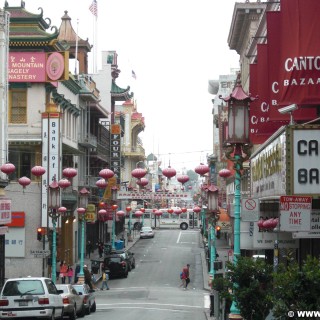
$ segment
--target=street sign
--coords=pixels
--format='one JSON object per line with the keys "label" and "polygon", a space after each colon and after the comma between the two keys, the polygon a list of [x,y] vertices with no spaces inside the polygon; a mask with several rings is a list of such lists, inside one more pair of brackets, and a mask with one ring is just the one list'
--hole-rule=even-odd
{"label": "street sign", "polygon": [[51,251],[49,250],[35,250],[31,249],[30,252],[30,253],[34,255],[35,258],[39,258],[37,257],[43,258],[50,255],[51,253]]}
{"label": "street sign", "polygon": [[311,223],[311,215],[312,201],[312,197],[306,196],[280,196],[280,231],[310,231]]}
{"label": "street sign", "polygon": [[320,238],[320,210],[312,210],[311,215],[311,222],[310,231],[303,231],[293,232],[292,235],[293,238]]}
{"label": "street sign", "polygon": [[241,216],[241,220],[244,221],[258,221],[259,219],[259,201],[258,199],[248,198],[244,198],[242,199]]}

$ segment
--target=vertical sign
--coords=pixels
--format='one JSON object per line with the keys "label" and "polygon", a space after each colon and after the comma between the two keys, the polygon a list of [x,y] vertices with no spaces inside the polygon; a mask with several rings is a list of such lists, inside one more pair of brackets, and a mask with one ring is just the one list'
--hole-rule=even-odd
{"label": "vertical sign", "polygon": [[304,196],[286,196],[280,196],[280,231],[310,231],[311,219],[312,197]]}
{"label": "vertical sign", "polygon": [[4,198],[0,199],[0,225],[8,224],[12,222],[11,213],[11,200],[9,199],[2,199]]}
{"label": "vertical sign", "polygon": [[110,154],[111,162],[111,168],[117,177],[117,181],[118,185],[120,183],[121,159],[121,128],[120,124],[112,124],[111,127],[111,156]]}
{"label": "vertical sign", "polygon": [[[48,204],[48,187],[55,177],[58,182],[60,178],[61,148],[60,121],[60,117],[62,115],[58,112],[52,113],[48,113],[46,112],[42,114],[42,165],[46,170],[46,174],[42,178],[42,215],[41,226],[47,226]],[[51,221],[49,221],[50,225],[51,228]]]}

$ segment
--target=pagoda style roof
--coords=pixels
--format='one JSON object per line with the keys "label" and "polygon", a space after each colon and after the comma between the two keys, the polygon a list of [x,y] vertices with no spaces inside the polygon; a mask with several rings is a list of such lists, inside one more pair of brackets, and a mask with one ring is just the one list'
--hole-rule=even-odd
{"label": "pagoda style roof", "polygon": [[68,15],[68,11],[64,11],[64,15],[63,15],[61,24],[59,30],[59,35],[58,37],[59,41],[65,41],[71,46],[69,47],[75,48],[77,45],[79,49],[80,48],[84,49],[86,52],[90,52],[92,47],[89,43],[88,39],[84,40],[77,35],[72,26],[70,16]]}
{"label": "pagoda style roof", "polygon": [[134,95],[133,93],[129,93],[130,89],[130,86],[129,86],[125,89],[122,88],[118,86],[115,82],[116,81],[112,81],[111,94],[111,98],[115,101],[125,101],[130,100],[133,96]]}
{"label": "pagoda style roof", "polygon": [[[21,1],[21,7],[9,7],[7,0],[5,3],[4,10],[10,13],[10,20],[9,47],[23,47],[25,50],[29,47],[35,48],[36,47],[54,47],[60,50],[66,50],[62,45],[58,43],[58,31],[57,27],[51,25],[51,20],[48,18],[43,19],[43,9],[39,7],[40,13],[36,14],[30,12],[25,9],[24,1]],[[52,33],[46,32],[49,28]]]}
{"label": "pagoda style roof", "polygon": [[245,101],[247,100],[251,102],[257,99],[257,97],[252,97],[251,94],[248,94],[244,91],[242,86],[240,76],[241,78],[240,72],[237,77],[236,85],[235,86],[232,92],[229,96],[223,97],[220,94],[219,98],[226,102],[235,101],[235,100],[240,101]]}

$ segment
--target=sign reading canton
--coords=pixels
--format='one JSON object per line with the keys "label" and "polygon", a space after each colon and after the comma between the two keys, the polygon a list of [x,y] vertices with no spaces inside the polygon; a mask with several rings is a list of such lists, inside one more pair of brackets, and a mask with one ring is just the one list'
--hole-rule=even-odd
{"label": "sign reading canton", "polygon": [[[61,164],[61,158],[60,154],[61,150],[60,125],[60,113],[58,112],[48,113],[46,112],[42,114],[42,166],[47,169],[47,174],[42,177],[42,219],[41,226],[47,226],[48,202],[47,194],[49,185],[55,178],[58,182],[60,178],[60,173],[59,175]],[[51,223],[51,219],[49,222]]]}
{"label": "sign reading canton", "polygon": [[117,177],[117,183],[120,183],[120,178],[121,152],[121,129],[120,124],[112,124],[111,127],[111,156],[110,154],[111,162],[111,168]]}

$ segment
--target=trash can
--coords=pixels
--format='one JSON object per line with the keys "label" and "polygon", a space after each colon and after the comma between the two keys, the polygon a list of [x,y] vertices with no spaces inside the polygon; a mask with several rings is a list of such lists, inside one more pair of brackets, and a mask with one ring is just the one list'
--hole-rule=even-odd
{"label": "trash can", "polygon": [[117,240],[115,243],[115,248],[116,250],[120,250],[124,248],[124,242],[120,240]]}

